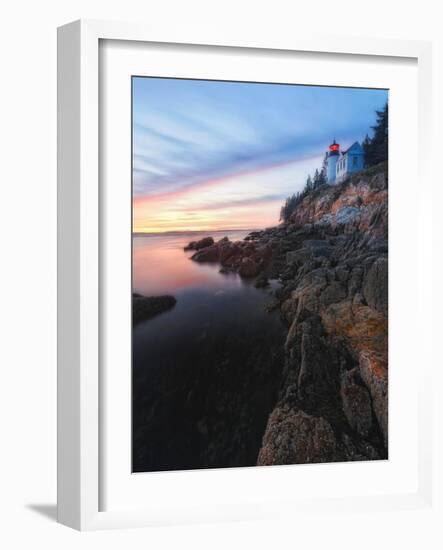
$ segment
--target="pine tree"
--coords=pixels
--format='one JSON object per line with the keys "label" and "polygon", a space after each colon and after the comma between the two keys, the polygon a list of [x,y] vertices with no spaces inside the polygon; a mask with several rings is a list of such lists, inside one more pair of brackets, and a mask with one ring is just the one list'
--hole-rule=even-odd
{"label": "pine tree", "polygon": [[367,133],[362,143],[362,147],[364,152],[365,158],[365,165],[369,167],[369,160],[371,156],[371,140],[368,135]]}
{"label": "pine tree", "polygon": [[323,169],[319,172],[318,169],[315,172],[313,183],[314,183],[314,189],[316,189],[322,185],[326,184],[326,177],[325,172]]}
{"label": "pine tree", "polygon": [[305,185],[302,191],[296,193],[286,199],[285,203],[280,210],[280,221],[287,222],[289,221],[291,215],[297,207],[309,193],[316,189],[320,186],[326,184],[326,178],[325,171],[316,169],[313,178],[308,174]]}
{"label": "pine tree", "polygon": [[314,187],[313,188],[313,183],[312,179],[310,175],[309,174],[306,181],[305,190],[308,192],[312,191]]}
{"label": "pine tree", "polygon": [[388,156],[388,104],[386,103],[382,111],[376,111],[376,124],[371,127],[373,131],[373,138],[366,137],[363,143],[363,147],[365,154],[366,165],[371,166],[387,160]]}

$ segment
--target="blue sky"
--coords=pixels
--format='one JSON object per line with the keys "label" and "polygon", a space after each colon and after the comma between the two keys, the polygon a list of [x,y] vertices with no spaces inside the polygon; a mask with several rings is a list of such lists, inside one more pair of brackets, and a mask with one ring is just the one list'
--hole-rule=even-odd
{"label": "blue sky", "polygon": [[382,108],[389,92],[381,90],[170,79],[133,77],[133,165],[134,231],[157,231],[179,229],[249,228],[278,222],[279,205],[287,196],[303,187],[307,175],[320,166],[325,152],[334,136],[344,149],[356,140],[361,141],[375,121],[375,110]]}

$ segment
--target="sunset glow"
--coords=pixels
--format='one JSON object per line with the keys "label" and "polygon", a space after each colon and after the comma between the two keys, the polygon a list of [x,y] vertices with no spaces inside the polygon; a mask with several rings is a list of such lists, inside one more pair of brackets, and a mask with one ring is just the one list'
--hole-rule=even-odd
{"label": "sunset glow", "polygon": [[[147,197],[136,197],[134,201],[133,220],[134,232],[193,231],[231,229],[246,229],[263,227],[278,223],[280,209],[284,195],[292,193],[294,189],[294,181],[301,181],[320,162],[322,158],[311,158],[305,160],[267,168],[252,172],[207,181],[179,190]],[[273,187],[279,191],[272,195]],[[251,197],[251,189],[255,195]]]}
{"label": "sunset glow", "polygon": [[[386,91],[280,85],[272,85],[134,77],[133,83],[133,231],[137,233],[156,233],[176,231],[206,231],[259,228],[278,224],[280,208],[286,197],[302,189],[308,176],[321,166],[323,156],[333,136],[340,135],[341,143],[346,146],[356,139],[363,139],[374,110],[382,105],[386,97]],[[332,103],[336,106],[332,114],[330,107]]]}

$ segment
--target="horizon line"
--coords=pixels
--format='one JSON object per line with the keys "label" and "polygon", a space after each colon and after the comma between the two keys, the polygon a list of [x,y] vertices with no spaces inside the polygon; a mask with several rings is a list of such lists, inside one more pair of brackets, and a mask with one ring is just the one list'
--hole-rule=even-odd
{"label": "horizon line", "polygon": [[184,230],[176,229],[178,230],[158,231],[132,231],[132,236],[143,235],[154,235],[177,234],[200,233],[218,233],[240,231],[259,231],[263,228],[256,228],[233,228],[225,229],[191,230]]}

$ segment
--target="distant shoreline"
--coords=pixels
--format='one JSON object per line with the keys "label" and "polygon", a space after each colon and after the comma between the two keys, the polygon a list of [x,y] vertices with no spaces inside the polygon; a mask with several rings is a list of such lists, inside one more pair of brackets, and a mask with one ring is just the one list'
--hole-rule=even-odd
{"label": "distant shoreline", "polygon": [[232,228],[234,229],[210,230],[200,230],[178,231],[154,232],[132,232],[132,237],[143,236],[169,236],[192,235],[204,235],[219,234],[237,232],[248,232],[259,231],[259,228],[248,228],[244,229],[238,228]]}

